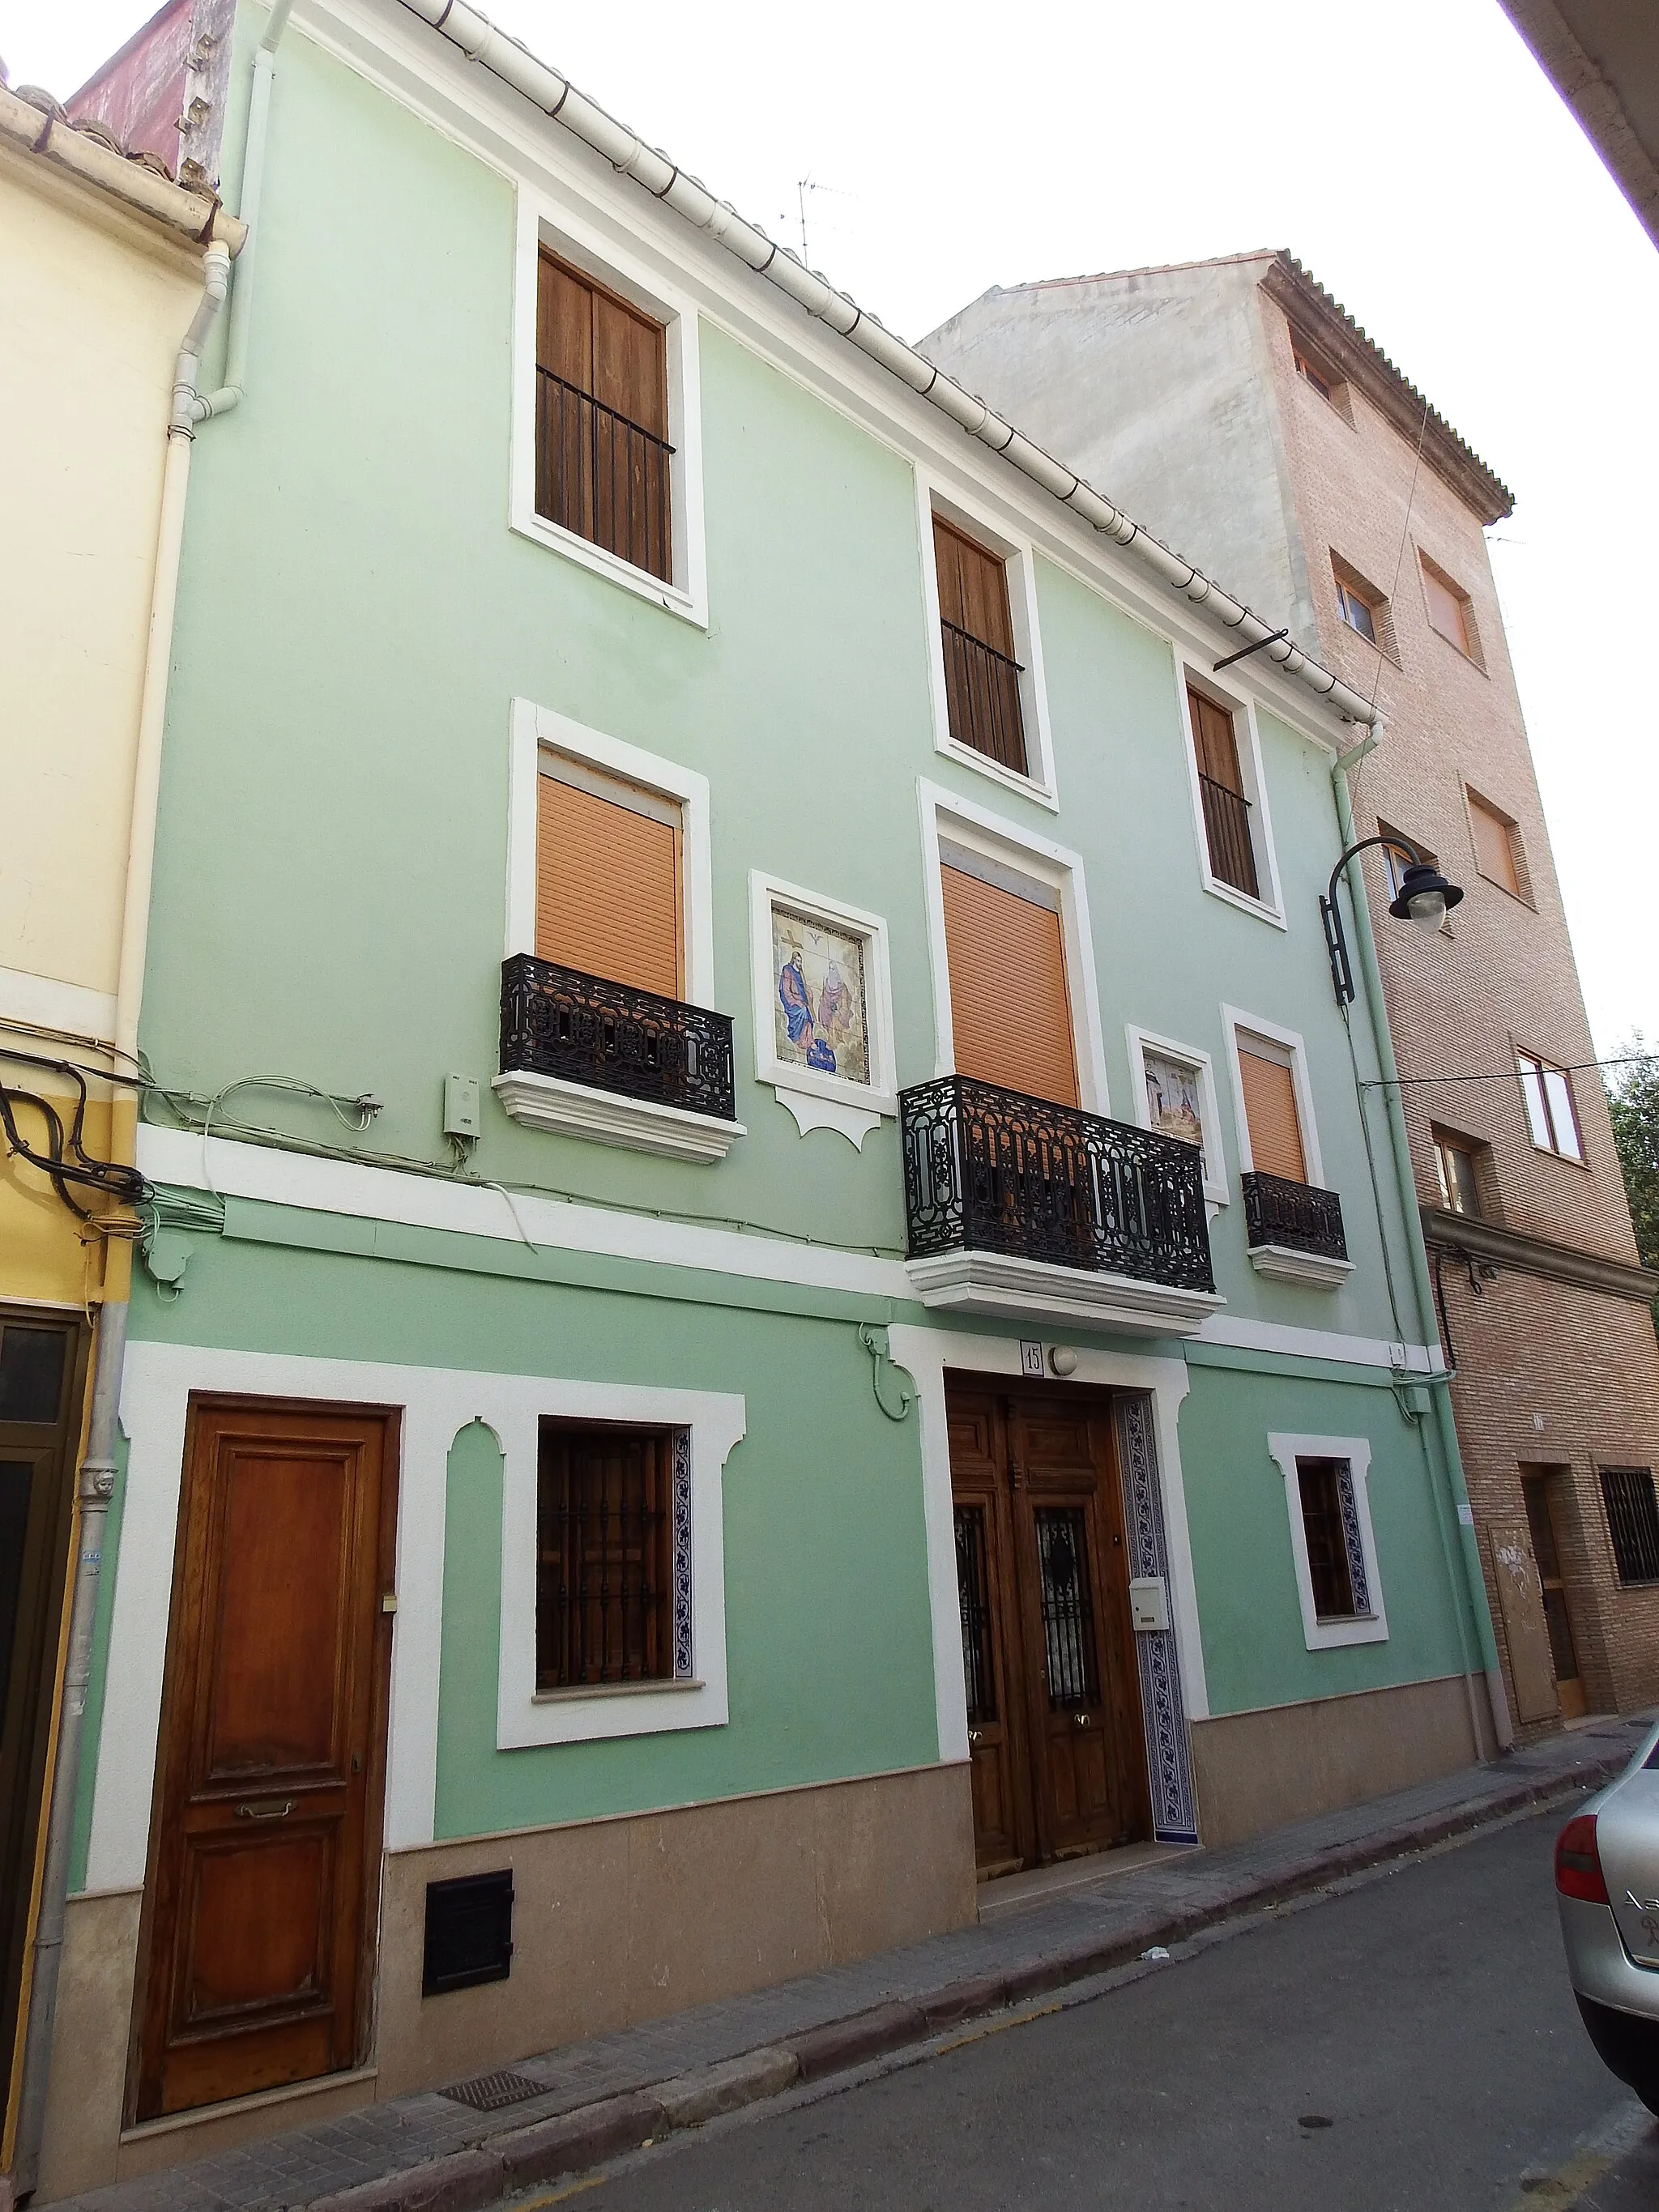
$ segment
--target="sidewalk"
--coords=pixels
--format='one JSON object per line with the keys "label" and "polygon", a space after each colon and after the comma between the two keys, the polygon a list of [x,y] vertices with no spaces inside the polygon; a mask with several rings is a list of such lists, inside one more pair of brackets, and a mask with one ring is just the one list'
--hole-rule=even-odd
{"label": "sidewalk", "polygon": [[1559,1802],[1610,1778],[1630,1758],[1650,1722],[1607,1717],[1474,1769],[1221,1850],[1139,1853],[1124,1868],[1109,1855],[983,1890],[981,1924],[849,1966],[530,2058],[477,2081],[388,2101],[194,2163],[63,2201],[88,2212],[459,2212],[595,2165],[628,2148],[929,2037],[948,2027],[1108,1970],[1248,1909],[1263,1907],[1526,1808]]}

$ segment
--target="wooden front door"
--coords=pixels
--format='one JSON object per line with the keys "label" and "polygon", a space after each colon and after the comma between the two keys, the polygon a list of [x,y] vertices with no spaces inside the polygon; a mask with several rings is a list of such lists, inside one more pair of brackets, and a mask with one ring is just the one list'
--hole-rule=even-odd
{"label": "wooden front door", "polygon": [[375,1912],[391,1620],[381,1597],[392,1589],[396,1510],[396,1426],[386,1413],[256,1401],[195,1403],[185,1450],[148,1893],[147,1975],[141,1987],[136,2117],[147,2118],[348,2069],[363,2056],[371,1984],[366,1935]]}
{"label": "wooden front door", "polygon": [[951,1386],[947,1400],[978,1866],[985,1877],[1144,1838],[1151,1830],[1114,1431],[1107,1398],[1059,1387],[1012,1395]]}

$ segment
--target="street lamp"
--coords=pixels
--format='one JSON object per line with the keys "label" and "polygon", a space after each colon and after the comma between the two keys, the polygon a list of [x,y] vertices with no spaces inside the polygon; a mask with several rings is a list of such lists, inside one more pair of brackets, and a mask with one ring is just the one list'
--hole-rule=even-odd
{"label": "street lamp", "polygon": [[1460,903],[1465,895],[1462,888],[1448,881],[1435,865],[1403,840],[1391,835],[1379,835],[1359,841],[1343,853],[1333,871],[1327,893],[1321,897],[1320,906],[1338,1004],[1351,1004],[1356,994],[1337,894],[1338,880],[1353,857],[1370,847],[1382,847],[1403,857],[1407,863],[1395,898],[1387,908],[1392,918],[1415,922],[1427,935],[1437,930],[1449,910]]}

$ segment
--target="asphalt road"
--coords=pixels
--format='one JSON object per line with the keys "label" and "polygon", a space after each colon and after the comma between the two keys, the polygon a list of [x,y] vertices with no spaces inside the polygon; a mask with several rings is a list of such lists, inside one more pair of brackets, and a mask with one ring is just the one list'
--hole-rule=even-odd
{"label": "asphalt road", "polygon": [[1083,2003],[959,2037],[933,2056],[738,2114],[521,2204],[582,2201],[581,2212],[1067,2212],[1073,2208],[1135,2208],[1135,2212],[1463,2212],[1516,2207],[1650,2212],[1659,2207],[1659,2126],[1600,2065],[1583,2033],[1564,1974],[1550,1876],[1559,1814],[1507,1828],[1308,1905],[1261,1914],[1246,1933],[1201,1942]]}

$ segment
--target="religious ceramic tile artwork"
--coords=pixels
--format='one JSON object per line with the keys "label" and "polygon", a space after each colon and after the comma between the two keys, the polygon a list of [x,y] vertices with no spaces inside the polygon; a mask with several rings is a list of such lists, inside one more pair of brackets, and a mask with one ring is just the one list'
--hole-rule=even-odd
{"label": "religious ceramic tile artwork", "polygon": [[1147,1050],[1143,1058],[1151,1126],[1153,1129],[1201,1148],[1204,1141],[1200,1074],[1198,1067]]}
{"label": "religious ceramic tile artwork", "polygon": [[775,1020],[775,1050],[778,1061],[862,1085],[870,1082],[866,983],[866,939],[775,906],[772,910],[773,964],[778,994]]}

